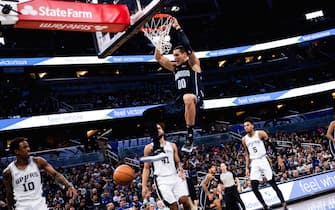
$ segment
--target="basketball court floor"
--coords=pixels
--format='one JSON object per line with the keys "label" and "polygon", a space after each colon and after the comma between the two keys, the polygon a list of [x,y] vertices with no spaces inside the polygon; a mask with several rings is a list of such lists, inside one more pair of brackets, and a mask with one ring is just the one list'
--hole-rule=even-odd
{"label": "basketball court floor", "polygon": [[[290,204],[288,205],[288,209],[291,210],[335,210],[335,192],[331,192],[333,193],[328,193],[321,195],[314,195],[316,196],[309,198],[311,199],[304,200]],[[273,208],[276,210],[284,209],[281,207],[279,208]]]}

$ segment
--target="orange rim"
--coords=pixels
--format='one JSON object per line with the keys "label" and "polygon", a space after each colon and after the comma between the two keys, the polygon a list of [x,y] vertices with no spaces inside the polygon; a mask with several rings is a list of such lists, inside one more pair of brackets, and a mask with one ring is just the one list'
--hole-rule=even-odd
{"label": "orange rim", "polygon": [[[172,18],[172,16],[168,14],[160,13],[155,14],[152,18],[152,19],[165,18]],[[150,28],[142,26],[141,25],[140,31],[144,32],[145,31],[149,32],[155,30],[160,30],[161,27],[164,27],[162,26],[158,28]]]}
{"label": "orange rim", "polygon": [[168,14],[160,13],[158,13],[151,18],[172,18],[172,16]]}

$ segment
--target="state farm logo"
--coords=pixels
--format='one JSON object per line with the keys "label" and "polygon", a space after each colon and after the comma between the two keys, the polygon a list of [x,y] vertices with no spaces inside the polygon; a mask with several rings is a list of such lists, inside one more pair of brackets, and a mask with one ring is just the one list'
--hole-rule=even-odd
{"label": "state farm logo", "polygon": [[71,8],[64,9],[58,8],[51,8],[44,6],[39,6],[37,10],[35,10],[33,6],[29,5],[25,5],[21,11],[20,12],[24,15],[40,16],[53,17],[61,17],[78,18],[91,19],[94,17],[93,16],[92,12],[88,11],[81,11],[75,10]]}
{"label": "state farm logo", "polygon": [[25,5],[23,9],[22,8],[21,13],[25,15],[30,15],[35,16],[39,13],[30,5]]}

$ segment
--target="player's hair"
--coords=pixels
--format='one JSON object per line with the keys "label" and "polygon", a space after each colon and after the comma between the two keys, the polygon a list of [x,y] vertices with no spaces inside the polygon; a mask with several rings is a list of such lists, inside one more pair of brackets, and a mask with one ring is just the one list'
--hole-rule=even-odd
{"label": "player's hair", "polygon": [[181,53],[186,53],[187,52],[184,46],[182,45],[178,45],[174,47],[173,50],[180,50]]}
{"label": "player's hair", "polygon": [[248,122],[252,124],[253,126],[254,122],[251,118],[245,118],[243,122],[243,123]]}
{"label": "player's hair", "polygon": [[160,125],[163,130],[165,130],[165,123],[162,121],[157,122],[156,124]]}
{"label": "player's hair", "polygon": [[24,137],[17,137],[15,138],[14,138],[12,142],[10,144],[10,148],[9,148],[12,153],[16,153],[14,151],[19,149],[19,144],[24,141],[27,141],[28,139]]}

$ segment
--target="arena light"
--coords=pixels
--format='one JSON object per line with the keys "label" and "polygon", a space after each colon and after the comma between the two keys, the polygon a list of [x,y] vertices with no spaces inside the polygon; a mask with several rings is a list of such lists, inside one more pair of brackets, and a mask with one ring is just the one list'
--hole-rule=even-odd
{"label": "arena light", "polygon": [[77,78],[84,76],[89,72],[85,70],[79,70],[81,71],[76,71],[76,74]]}
{"label": "arena light", "polygon": [[312,13],[306,13],[305,16],[306,20],[311,20],[325,16],[324,15],[324,14],[322,10],[318,10],[320,11],[310,12]]}
{"label": "arena light", "polygon": [[171,9],[172,12],[176,12],[180,11],[180,7],[176,6],[172,6]]}
{"label": "arena light", "polygon": [[223,60],[218,62],[219,67],[223,67],[227,61],[228,60]]}
{"label": "arena light", "polygon": [[245,114],[247,112],[243,111],[239,111],[234,114],[238,117],[239,117]]}
{"label": "arena light", "polygon": [[47,74],[46,72],[41,72],[39,73],[38,74],[38,75],[40,79],[44,78]]}
{"label": "arena light", "polygon": [[281,108],[285,107],[285,104],[278,104],[277,107],[278,110],[283,109]]}

